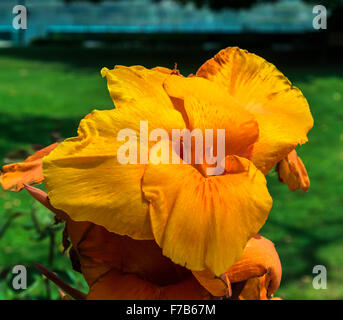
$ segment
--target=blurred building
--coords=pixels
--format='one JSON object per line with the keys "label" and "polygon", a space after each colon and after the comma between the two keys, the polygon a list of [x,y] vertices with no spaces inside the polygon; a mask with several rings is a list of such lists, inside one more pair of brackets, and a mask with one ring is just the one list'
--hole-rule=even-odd
{"label": "blurred building", "polygon": [[[55,33],[69,33],[73,34],[92,33],[135,33],[139,34],[164,33],[204,33],[208,34],[257,33],[290,33],[310,32],[314,31],[312,25],[313,15],[311,6],[299,0],[282,0],[273,4],[260,3],[247,10],[238,10],[226,9],[219,11],[213,11],[207,8],[197,8],[191,3],[183,6],[172,0],[167,0],[156,2],[149,0],[130,0],[106,1],[96,4],[85,2],[75,2],[67,4],[61,0],[26,0],[25,4],[28,10],[28,28],[23,35],[23,42],[28,43],[34,39],[43,38]],[[0,0],[0,38],[9,38],[16,32],[12,27],[12,20],[14,16],[12,10],[17,0]]]}

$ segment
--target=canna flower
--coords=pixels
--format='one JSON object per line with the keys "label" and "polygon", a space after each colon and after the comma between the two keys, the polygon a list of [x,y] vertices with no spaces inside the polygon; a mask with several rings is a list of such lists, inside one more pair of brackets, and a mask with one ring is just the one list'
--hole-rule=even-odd
{"label": "canna flower", "polygon": [[[108,231],[121,235],[126,235],[136,240],[154,240],[163,249],[163,254],[174,262],[193,270],[209,269],[217,275],[226,271],[241,255],[247,241],[260,230],[266,220],[272,204],[264,176],[249,159],[254,145],[258,138],[258,125],[251,114],[234,101],[222,88],[204,78],[186,78],[176,75],[169,75],[140,67],[118,67],[113,70],[103,70],[103,75],[107,76],[110,91],[117,108],[109,111],[94,111],[88,118],[81,121],[78,137],[66,140],[43,160],[43,171],[50,201],[54,207],[65,212],[75,221],[86,221],[105,227]],[[120,130],[129,128],[139,134],[141,120],[148,121],[150,129],[161,128],[170,133],[172,129],[199,128],[203,131],[207,128],[223,128],[228,131],[227,150],[224,174],[210,177],[204,175],[204,171],[190,164],[128,164],[124,166],[117,161],[117,153],[123,142],[115,140]],[[188,90],[189,84],[178,83],[189,80],[194,91],[187,93],[189,99],[183,102],[179,96],[174,104],[172,90]]]}
{"label": "canna flower", "polygon": [[[101,74],[107,78],[108,88],[116,109],[104,111],[94,111],[82,120],[78,129],[78,136],[65,140],[39,161],[38,169],[43,162],[43,175],[49,199],[49,207],[66,221],[68,233],[81,266],[81,270],[90,287],[89,298],[108,297],[140,298],[193,297],[197,299],[223,295],[216,280],[213,291],[203,284],[201,278],[220,278],[230,296],[235,296],[231,284],[245,281],[246,287],[256,288],[256,280],[262,290],[258,295],[270,296],[270,285],[275,290],[275,277],[269,278],[269,270],[237,281],[229,271],[244,254],[267,219],[272,203],[264,176],[278,163],[282,162],[297,146],[307,141],[307,133],[314,124],[306,99],[274,66],[261,58],[238,48],[226,48],[202,66],[195,75],[184,77],[175,69],[116,66],[113,70],[103,69]],[[212,168],[214,155],[219,150],[212,150],[212,157],[201,164],[197,163],[197,154],[191,153],[191,162],[184,162],[185,153],[179,152],[170,138],[175,130],[197,130],[204,134],[209,129],[225,131],[225,158],[219,164],[224,170],[218,175],[209,175],[207,170]],[[178,164],[158,162],[160,150],[155,143],[141,144],[143,134],[151,136],[155,129],[163,129],[167,137],[153,137],[162,144],[168,143],[169,156],[180,160]],[[118,161],[124,143],[137,152],[137,162],[124,165]],[[8,189],[21,183],[35,183],[43,179],[28,179],[22,175],[23,181],[14,180],[5,170],[0,183]],[[123,130],[129,130],[136,138],[132,140],[117,139]],[[137,257],[128,263],[127,269],[117,261],[126,261],[125,253]],[[153,272],[161,263],[166,265],[163,281],[159,272]],[[141,130],[141,121],[149,123],[146,133]],[[151,253],[151,259],[142,257],[142,251]],[[78,242],[84,238],[86,249]],[[214,146],[220,141],[217,135],[214,139]],[[202,145],[205,154],[206,145]]]}

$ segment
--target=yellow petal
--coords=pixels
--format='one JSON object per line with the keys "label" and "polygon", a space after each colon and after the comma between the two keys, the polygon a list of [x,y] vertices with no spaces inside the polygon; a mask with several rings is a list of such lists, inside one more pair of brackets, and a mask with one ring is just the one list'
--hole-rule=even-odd
{"label": "yellow petal", "polygon": [[277,170],[280,182],[287,184],[290,190],[293,191],[300,189],[302,189],[307,192],[310,186],[310,181],[305,167],[301,159],[297,155],[296,151],[294,150],[288,154],[286,158],[280,161],[277,166]]}
{"label": "yellow petal", "polygon": [[175,65],[174,69],[170,69],[165,67],[160,67],[160,66],[152,68],[151,70],[153,70],[161,72],[168,75],[174,74],[177,75],[182,76],[179,71],[180,70],[176,69],[177,65]]}
{"label": "yellow petal", "polygon": [[266,174],[273,166],[287,155],[298,144],[304,144],[307,140],[307,134],[313,125],[313,119],[307,102],[300,90],[292,85],[286,77],[271,64],[260,57],[235,47],[222,50],[213,58],[207,61],[197,72],[197,76],[211,80],[222,87],[248,111],[254,114],[258,122],[261,136],[255,146],[252,160],[257,167]]}
{"label": "yellow petal", "polygon": [[[214,83],[205,79],[197,77],[190,77],[186,78],[174,75],[172,75],[165,80],[164,87],[168,95],[180,102],[183,101],[183,106],[186,116],[187,127],[191,130],[200,128],[203,132],[206,129],[225,129],[226,154],[232,154],[248,158],[250,158],[253,148],[253,144],[257,141],[259,133],[258,125],[252,114],[243,109],[241,105],[230,96],[225,90]],[[216,131],[213,135],[216,136]]]}
{"label": "yellow petal", "polygon": [[174,109],[173,105],[163,88],[163,82],[168,76],[168,74],[159,70],[151,70],[147,69],[142,66],[134,66],[130,67],[120,66],[116,66],[112,71],[104,67],[101,71],[102,76],[107,78],[108,89],[112,98],[116,108],[123,108],[138,109],[145,108],[145,112],[149,111],[157,116],[169,116],[170,110]]}
{"label": "yellow petal", "polygon": [[[128,235],[136,239],[148,239],[152,238],[149,220],[147,213],[148,209],[146,201],[142,198],[141,189],[141,181],[144,170],[144,164],[133,164],[122,165],[118,162],[117,153],[124,142],[116,139],[121,129],[132,130],[139,142],[140,137],[141,121],[146,121],[149,129],[147,133],[156,128],[162,128],[170,133],[172,129],[183,129],[185,125],[181,113],[176,110],[161,85],[167,75],[157,71],[149,70],[139,66],[129,68],[118,66],[113,70],[103,69],[102,74],[107,77],[110,92],[118,109],[107,111],[95,111],[81,121],[78,131],[78,137],[65,140],[44,162],[44,174],[51,204],[55,207],[68,213],[73,220],[80,221],[88,221],[103,226],[108,230],[123,235]],[[138,151],[137,162],[139,163],[140,157],[139,147],[137,143]],[[130,147],[136,141],[130,141]],[[143,148],[149,147],[144,144]]]}
{"label": "yellow petal", "polygon": [[[43,167],[46,180],[46,185],[51,203],[56,208],[68,213],[73,220],[80,221],[87,221],[104,226],[109,231],[139,239],[148,239],[152,238],[149,219],[147,202],[142,198],[141,181],[145,166],[141,164],[131,164],[123,165],[118,162],[117,152],[123,142],[117,140],[117,134],[122,129],[130,128],[136,132],[139,140],[140,119],[149,119],[143,112],[137,113],[137,109],[119,109],[107,111],[95,111],[89,116],[81,121],[77,137],[68,139],[59,145],[49,156],[44,159]],[[152,119],[149,123],[149,128],[160,127],[162,119]],[[169,121],[163,124],[173,126],[173,114],[171,113]],[[176,118],[176,122],[181,119]]]}
{"label": "yellow petal", "polygon": [[128,127],[117,117],[119,113],[114,110],[108,111],[94,112],[91,117],[82,120],[79,129],[79,137],[67,139],[47,157],[43,160],[43,170],[46,182],[46,186],[52,206],[67,213],[74,221],[89,221],[104,226],[109,230],[121,234],[127,234],[139,238],[151,238],[151,233],[147,213],[147,204],[141,196],[140,182],[145,166],[130,164],[124,166],[117,162],[116,152],[119,146],[115,136],[118,129]]}
{"label": "yellow petal", "polygon": [[11,190],[17,192],[24,188],[24,184],[30,184],[28,185],[36,184],[40,183],[44,181],[42,170],[42,159],[57,147],[58,143],[55,143],[36,152],[25,160],[24,162],[11,164],[3,166],[2,171],[4,172],[1,174],[0,181],[2,186],[4,190]]}
{"label": "yellow petal", "polygon": [[123,108],[131,111],[130,116],[135,117],[134,120],[143,121],[148,121],[150,129],[159,128],[168,130],[186,127],[181,113],[175,109],[173,104],[163,87],[163,84],[168,75],[166,71],[162,72],[160,67],[154,70],[147,69],[142,66],[134,66],[130,67],[120,66],[116,66],[112,71],[104,67],[101,71],[102,76],[107,78],[108,89],[112,98],[116,108]]}
{"label": "yellow petal", "polygon": [[163,87],[163,83],[168,76],[167,70],[171,70],[166,68],[157,67],[151,70],[140,66],[124,67],[126,66],[116,66],[112,71],[104,67],[101,71],[102,76],[106,78],[109,91],[115,105],[119,109],[124,113],[126,111],[127,122],[128,128],[139,131],[139,121],[148,121],[148,125],[151,130],[157,128],[166,130],[171,134],[172,129],[185,128],[185,124],[182,114],[175,109],[174,105],[165,91]]}
{"label": "yellow petal", "polygon": [[240,258],[247,241],[260,229],[266,220],[273,201],[268,192],[263,174],[250,162],[248,170],[238,173],[206,178],[191,165],[184,164],[174,165],[160,164],[147,166],[143,179],[143,192],[145,197],[150,203],[149,207],[152,229],[156,241],[163,250],[163,254],[169,257],[172,261],[195,271],[207,269],[218,275],[226,271],[236,260]]}

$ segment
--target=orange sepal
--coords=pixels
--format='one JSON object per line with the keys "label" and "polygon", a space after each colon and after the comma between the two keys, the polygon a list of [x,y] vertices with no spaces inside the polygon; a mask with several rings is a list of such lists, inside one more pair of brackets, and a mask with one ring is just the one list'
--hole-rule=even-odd
{"label": "orange sepal", "polygon": [[277,166],[277,170],[280,182],[287,184],[290,190],[293,191],[300,189],[305,190],[303,191],[308,191],[310,185],[310,181],[305,167],[302,161],[298,156],[295,150],[292,150],[287,156],[287,157],[280,161]]}

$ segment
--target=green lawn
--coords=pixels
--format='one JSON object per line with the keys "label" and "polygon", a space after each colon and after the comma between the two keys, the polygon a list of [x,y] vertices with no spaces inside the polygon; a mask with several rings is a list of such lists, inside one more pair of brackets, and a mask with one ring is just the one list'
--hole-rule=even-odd
{"label": "green lawn", "polygon": [[[297,149],[307,168],[312,183],[308,193],[300,192],[290,192],[286,186],[279,184],[275,172],[268,174],[268,185],[275,202],[269,218],[261,233],[276,243],[283,267],[283,279],[278,295],[285,299],[343,299],[343,197],[343,107],[343,65],[291,64],[286,61],[282,61],[282,71],[303,91],[310,104],[315,124],[309,135],[309,143]],[[171,67],[177,62],[180,70],[185,74],[193,72],[211,54],[183,55],[179,51],[176,55],[158,52],[138,54],[134,51],[121,53],[110,51],[82,50],[72,49],[67,51],[47,49],[0,50],[0,164],[7,158],[20,157],[18,150],[29,150],[32,144],[49,145],[53,132],[58,132],[64,137],[75,136],[79,119],[92,110],[112,108],[105,81],[99,74],[102,66],[111,67],[115,64],[131,65],[142,64],[148,67],[159,65]],[[24,298],[29,299],[58,297],[58,292],[54,284],[49,287],[39,274],[32,267],[32,262],[39,262],[51,268],[73,285],[84,290],[85,284],[80,275],[72,270],[68,260],[62,253],[61,242],[61,231],[51,227],[52,215],[39,205],[34,204],[25,191],[17,194],[0,190],[0,299]],[[11,267],[18,264],[29,266],[29,289],[20,292],[11,289]],[[315,290],[312,285],[312,268],[316,265],[326,265],[328,273],[328,285],[326,290]],[[51,253],[51,247],[55,247],[55,251]]]}

